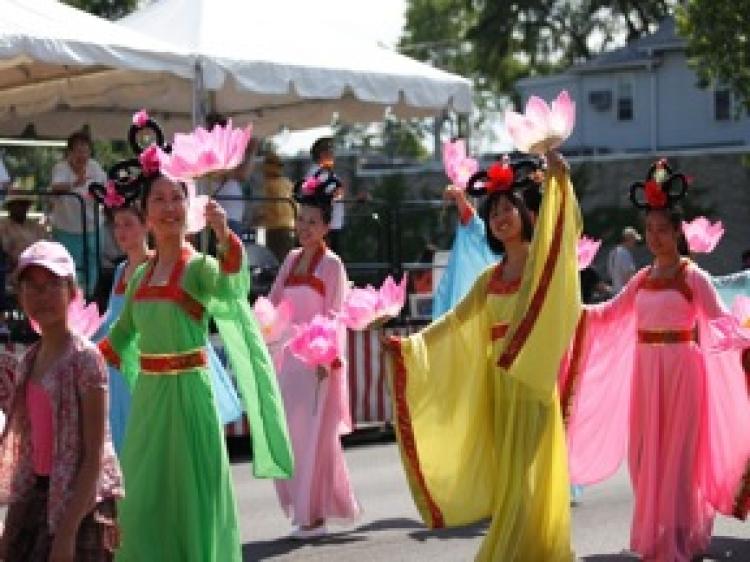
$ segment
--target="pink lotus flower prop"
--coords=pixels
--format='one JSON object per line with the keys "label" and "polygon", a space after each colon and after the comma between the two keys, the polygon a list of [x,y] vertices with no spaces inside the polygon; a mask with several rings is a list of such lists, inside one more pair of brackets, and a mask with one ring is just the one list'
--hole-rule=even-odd
{"label": "pink lotus flower prop", "polygon": [[354,288],[350,290],[344,302],[340,316],[341,321],[351,330],[360,331],[376,326],[398,315],[403,307],[406,299],[406,290],[407,278],[405,274],[400,283],[396,284],[391,276],[387,277],[380,289],[376,289],[369,285],[364,288]]}
{"label": "pink lotus flower prop", "polygon": [[577,257],[579,270],[583,270],[590,266],[594,259],[601,245],[601,240],[597,240],[586,236],[582,236],[577,243]]}
{"label": "pink lotus flower prop", "polygon": [[309,367],[332,366],[340,356],[340,352],[338,340],[338,321],[321,315],[316,315],[310,322],[295,326],[295,334],[288,344],[289,350],[301,361]]}
{"label": "pink lotus flower prop", "polygon": [[713,251],[721,239],[725,231],[721,221],[711,224],[706,217],[700,216],[689,222],[682,222],[683,232],[687,240],[690,251],[694,253],[709,253]]}
{"label": "pink lotus flower prop", "polygon": [[247,145],[252,135],[252,126],[242,129],[233,129],[231,119],[226,126],[216,125],[210,132],[202,127],[197,127],[191,134],[183,134],[179,133],[175,135],[171,153],[167,153],[159,148],[159,158],[162,172],[172,179],[185,181],[209,176],[215,173],[236,168],[243,161]]}
{"label": "pink lotus flower prop", "polygon": [[571,134],[575,124],[575,103],[571,99],[567,91],[563,90],[549,106],[543,99],[532,95],[527,102],[525,112],[521,114],[511,110],[506,111],[505,116],[506,127],[517,149],[521,151],[543,155],[550,150],[560,146]]}
{"label": "pink lotus flower prop", "polygon": [[[76,296],[70,303],[68,308],[67,317],[69,328],[73,331],[87,338],[91,338],[97,331],[103,322],[103,318],[99,313],[98,307],[94,301],[87,305],[80,290]],[[34,319],[30,319],[31,327],[37,334],[41,334],[41,329]]]}
{"label": "pink lotus flower prop", "polygon": [[478,169],[478,163],[475,159],[467,157],[466,142],[463,138],[443,143],[443,162],[445,173],[451,181],[454,186],[458,187],[465,188],[469,179]]}
{"label": "pink lotus flower prop", "polygon": [[290,327],[292,312],[292,307],[291,302],[286,299],[282,300],[276,308],[269,299],[260,296],[254,303],[253,310],[260,327],[265,342],[270,344],[280,340]]}
{"label": "pink lotus flower prop", "polygon": [[714,350],[719,351],[723,351],[750,348],[750,297],[742,296],[735,297],[732,307],[732,316],[724,317],[711,321],[711,326],[718,337],[718,343],[714,346]]}

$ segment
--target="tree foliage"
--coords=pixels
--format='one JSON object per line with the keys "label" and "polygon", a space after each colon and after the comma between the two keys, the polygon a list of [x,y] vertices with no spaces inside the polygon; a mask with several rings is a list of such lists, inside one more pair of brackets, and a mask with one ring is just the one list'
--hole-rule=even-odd
{"label": "tree foliage", "polygon": [[653,31],[660,20],[671,12],[677,0],[519,0],[509,1],[487,0],[408,0],[405,29],[399,45],[402,52],[440,67],[472,78],[479,92],[490,90],[496,93],[512,93],[514,81],[524,76],[555,72],[572,64],[590,59],[604,51]]}
{"label": "tree foliage", "polygon": [[112,20],[120,18],[135,10],[138,4],[138,0],[62,0],[67,4],[92,14]]}
{"label": "tree foliage", "polygon": [[727,85],[746,109],[750,111],[750,3],[746,0],[738,2],[718,2],[714,0],[687,0],[677,11],[677,20],[680,33],[685,36],[688,42],[688,55],[690,64],[699,77],[700,85],[704,87],[716,84]]}

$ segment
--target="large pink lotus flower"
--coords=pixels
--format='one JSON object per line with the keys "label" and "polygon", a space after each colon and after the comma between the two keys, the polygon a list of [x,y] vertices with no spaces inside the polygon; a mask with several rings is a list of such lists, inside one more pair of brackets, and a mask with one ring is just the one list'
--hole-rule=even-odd
{"label": "large pink lotus flower", "polygon": [[690,251],[694,253],[709,253],[713,251],[722,237],[725,231],[721,221],[712,224],[706,217],[700,216],[691,221],[682,223],[683,232],[687,240]]}
{"label": "large pink lotus flower", "polygon": [[[98,307],[96,303],[92,302],[87,305],[82,294],[79,290],[74,299],[70,302],[67,313],[67,320],[70,330],[75,332],[87,338],[91,338],[97,331],[103,322],[103,318],[99,313]],[[37,322],[30,318],[31,327],[37,334],[41,334],[41,329]]]}
{"label": "large pink lotus flower", "polygon": [[226,126],[216,125],[210,132],[202,127],[198,127],[190,134],[177,133],[172,144],[172,151],[168,153],[159,148],[159,157],[162,173],[175,180],[185,181],[209,176],[215,173],[236,168],[243,161],[247,145],[252,135],[252,125],[242,129],[233,129],[231,119]]}
{"label": "large pink lotus flower", "polygon": [[292,305],[290,301],[283,299],[276,308],[271,301],[265,297],[258,297],[252,307],[259,325],[265,342],[270,344],[279,341],[284,335],[290,327],[292,312]]}
{"label": "large pink lotus flower", "polygon": [[579,240],[577,244],[577,251],[578,269],[583,270],[590,266],[594,259],[601,245],[601,240],[590,238],[584,235]]}
{"label": "large pink lotus flower", "polygon": [[714,329],[718,342],[713,348],[718,351],[735,350],[742,350],[750,347],[750,297],[740,295],[735,298],[732,307],[732,315],[724,317],[711,321],[710,325]]}
{"label": "large pink lotus flower", "polygon": [[405,274],[400,283],[396,284],[391,276],[387,277],[380,289],[376,289],[369,285],[364,288],[354,288],[350,290],[345,299],[339,318],[350,330],[361,331],[376,326],[398,315],[403,307],[406,299],[406,291],[407,277]]}
{"label": "large pink lotus flower", "polygon": [[478,169],[478,161],[467,156],[466,142],[463,138],[443,143],[443,162],[445,173],[451,181],[454,186],[464,188],[470,178]]}
{"label": "large pink lotus flower", "polygon": [[524,115],[511,110],[505,112],[505,121],[506,127],[517,149],[521,151],[543,155],[550,150],[559,146],[571,135],[575,122],[575,103],[571,99],[567,91],[563,90],[549,106],[543,99],[532,95],[527,102]]}
{"label": "large pink lotus flower", "polygon": [[294,326],[295,334],[289,342],[288,347],[292,354],[309,367],[332,366],[340,356],[340,352],[338,340],[338,320],[316,314],[309,323]]}

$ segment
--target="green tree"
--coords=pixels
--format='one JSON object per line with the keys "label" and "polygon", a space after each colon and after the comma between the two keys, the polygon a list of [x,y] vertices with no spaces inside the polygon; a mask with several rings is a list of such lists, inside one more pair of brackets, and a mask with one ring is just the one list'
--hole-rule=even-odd
{"label": "green tree", "polygon": [[123,17],[136,9],[138,4],[138,0],[64,0],[64,3],[98,16],[113,20]]}
{"label": "green tree", "polygon": [[745,108],[750,112],[750,2],[746,0],[735,2],[719,2],[712,0],[687,0],[677,11],[678,31],[687,38],[689,63],[699,76],[699,85],[705,87],[716,84],[726,85],[732,90],[736,97]]}

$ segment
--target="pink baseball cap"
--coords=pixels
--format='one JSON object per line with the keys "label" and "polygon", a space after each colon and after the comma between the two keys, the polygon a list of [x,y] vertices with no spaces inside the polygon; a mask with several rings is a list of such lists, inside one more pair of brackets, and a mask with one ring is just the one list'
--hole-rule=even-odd
{"label": "pink baseball cap", "polygon": [[19,256],[15,275],[18,276],[27,268],[31,266],[38,266],[46,269],[59,277],[75,277],[76,271],[75,262],[65,247],[61,243],[45,240],[41,240],[33,244],[24,250]]}

